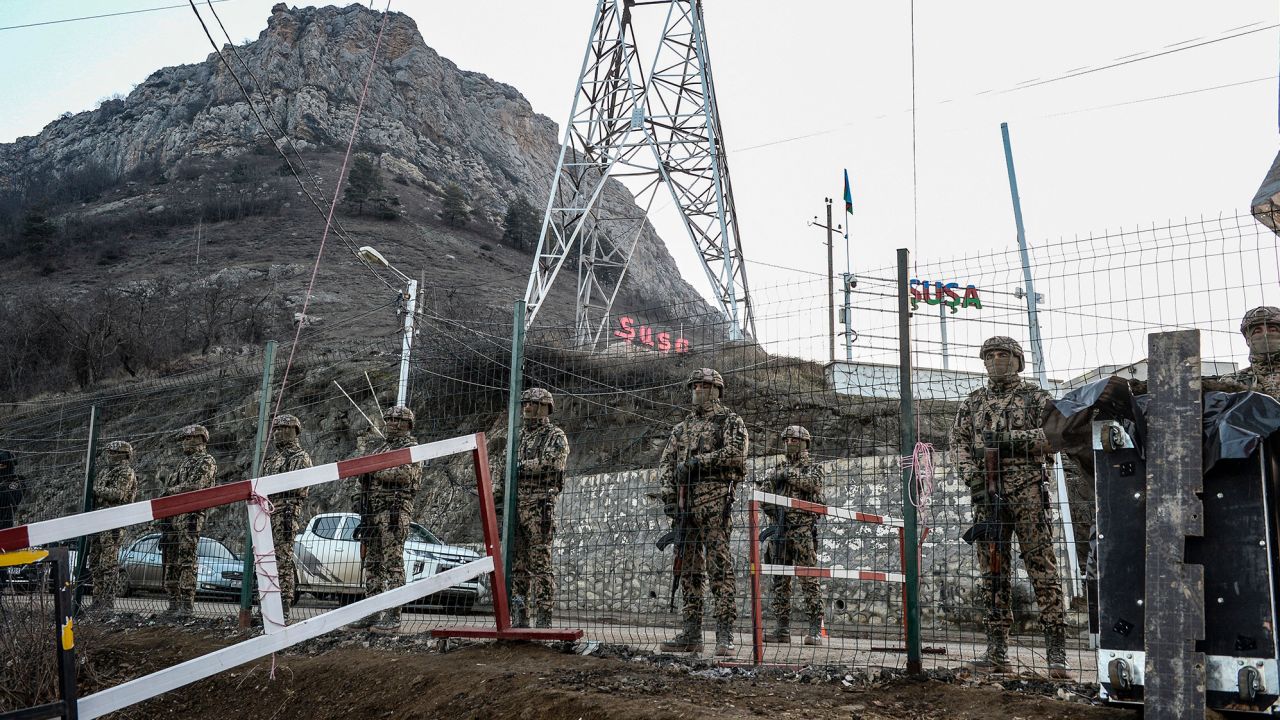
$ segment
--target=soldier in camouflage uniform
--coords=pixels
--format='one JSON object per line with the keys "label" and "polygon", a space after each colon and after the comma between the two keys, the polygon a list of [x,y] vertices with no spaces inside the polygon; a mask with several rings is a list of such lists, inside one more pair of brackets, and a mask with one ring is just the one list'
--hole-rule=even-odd
{"label": "soldier in camouflage uniform", "polygon": [[1251,390],[1267,394],[1280,400],[1280,308],[1262,305],[1247,312],[1241,322],[1240,330],[1248,345],[1250,366],[1236,372],[1223,376],[1222,380],[1236,382]]}
{"label": "soldier in camouflage uniform", "polygon": [[[554,399],[549,391],[539,388],[524,390],[521,397],[522,426],[517,451],[518,495],[516,512],[515,543],[511,566],[511,602],[514,627],[528,627],[530,614],[534,615],[537,627],[550,627],[555,585],[551,562],[551,554],[556,522],[556,501],[563,487],[565,467],[570,450],[565,433],[548,418],[554,410]],[[495,491],[495,504],[501,508],[503,501],[503,487]]]}
{"label": "soldier in camouflage uniform", "polygon": [[[197,579],[197,557],[198,543],[203,526],[205,514],[202,510],[160,520],[161,537],[160,544],[162,555],[164,588],[169,596],[169,611],[185,617],[193,614]],[[177,466],[171,469],[163,483],[164,493],[168,495],[208,488],[215,484],[217,468],[214,458],[206,452],[209,435],[207,429],[200,425],[188,425],[180,431],[179,438],[184,456]]]}
{"label": "soldier in camouflage uniform", "polygon": [[730,546],[731,523],[730,512],[737,483],[744,478],[749,439],[744,421],[720,402],[725,384],[720,374],[709,367],[695,370],[686,384],[692,395],[693,410],[672,430],[660,460],[659,473],[664,511],[682,532],[683,542],[676,549],[681,564],[679,580],[683,602],[683,630],[661,646],[666,652],[698,652],[702,651],[703,589],[704,573],[710,576],[711,592],[715,599],[716,639],[715,655],[732,656],[735,651],[732,632],[736,615],[734,574]]}
{"label": "soldier in camouflage uniform", "polygon": [[[360,477],[357,504],[361,517],[359,532],[362,548],[366,594],[370,596],[405,585],[403,546],[407,540],[413,509],[413,500],[420,487],[422,470],[421,463],[412,463],[369,473]],[[412,434],[415,414],[406,406],[395,406],[384,412],[385,441],[370,454],[376,454],[410,447],[417,444]],[[392,633],[398,631],[401,621],[401,607],[396,607],[352,624],[357,627],[371,627],[375,632]]]}
{"label": "soldier in camouflage uniform", "polygon": [[[786,428],[782,434],[786,460],[769,470],[762,483],[765,492],[823,505],[824,473],[821,464],[812,461],[809,454],[811,435],[803,426],[794,425]],[[812,567],[817,566],[816,543],[816,525],[818,516],[814,513],[768,505],[766,510],[773,520],[765,563]],[[790,643],[790,626],[792,577],[777,574],[772,581],[773,589],[772,608],[777,624],[775,631],[765,635],[765,641],[772,643]],[[803,640],[805,645],[821,645],[822,617],[821,589],[816,577],[802,577],[798,579],[803,593],[809,629]]]}
{"label": "soldier in camouflage uniform", "polygon": [[[277,579],[284,618],[288,621],[295,588],[295,572],[294,539],[300,527],[308,487],[273,495],[271,499],[273,508],[271,520],[277,565]],[[264,462],[262,475],[271,475],[295,471],[312,467],[312,460],[299,441],[302,425],[298,418],[288,413],[276,417],[272,423],[273,439],[275,450]]]}
{"label": "soldier in camouflage uniform", "polygon": [[[93,505],[96,510],[135,502],[138,481],[132,468],[133,449],[129,443],[122,441],[112,441],[105,446],[105,463],[97,469],[93,487]],[[94,607],[95,613],[112,609],[120,588],[121,574],[118,557],[123,541],[123,529],[118,528],[101,532],[92,538],[88,560],[92,574]]]}
{"label": "soldier in camouflage uniform", "polygon": [[[955,474],[970,486],[975,526],[993,528],[991,540],[976,541],[978,560],[983,573],[983,598],[989,605],[987,617],[987,651],[984,658],[973,664],[976,669],[993,672],[1010,671],[1007,649],[1008,632],[1012,622],[1012,538],[1016,535],[1022,560],[1033,585],[1045,636],[1050,676],[1067,680],[1065,607],[1053,546],[1053,535],[1049,515],[1049,493],[1044,463],[1050,450],[1042,427],[1053,401],[1049,394],[1034,383],[1023,381],[1018,374],[1025,368],[1022,347],[1012,338],[999,336],[988,339],[979,351],[989,378],[986,386],[974,391],[961,405],[949,437]],[[987,491],[984,450],[988,447],[999,447],[999,497],[992,497]]]}

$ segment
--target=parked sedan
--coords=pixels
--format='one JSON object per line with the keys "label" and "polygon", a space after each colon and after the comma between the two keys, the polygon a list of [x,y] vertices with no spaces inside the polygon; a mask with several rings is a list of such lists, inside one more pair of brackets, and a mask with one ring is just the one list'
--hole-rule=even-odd
{"label": "parked sedan", "polygon": [[[362,519],[355,513],[327,513],[313,517],[303,532],[295,538],[297,584],[295,594],[308,592],[321,597],[333,595],[342,605],[364,597],[360,543],[353,537]],[[430,576],[480,558],[478,553],[467,548],[447,545],[418,523],[410,523],[410,532],[403,551],[406,583]],[[478,577],[412,603],[416,606],[470,611],[481,591]]]}
{"label": "parked sedan", "polygon": [[[206,537],[200,537],[197,549],[197,593],[205,595],[239,596],[244,565],[242,559],[219,541]],[[120,563],[124,578],[121,589],[121,596],[127,596],[138,590],[163,591],[162,559],[159,545],[160,533],[152,533],[139,538],[120,551]]]}

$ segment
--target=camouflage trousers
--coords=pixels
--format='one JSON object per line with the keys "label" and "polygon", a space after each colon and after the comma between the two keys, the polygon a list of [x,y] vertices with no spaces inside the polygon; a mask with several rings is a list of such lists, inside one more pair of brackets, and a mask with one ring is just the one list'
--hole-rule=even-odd
{"label": "camouflage trousers", "polygon": [[122,572],[119,561],[119,552],[123,543],[123,528],[100,532],[92,538],[87,558],[91,572],[93,587],[94,609],[111,609],[121,589]]}
{"label": "camouflage trousers", "polygon": [[704,579],[709,576],[711,593],[714,598],[714,614],[719,623],[731,623],[736,619],[735,580],[730,544],[732,525],[731,519],[725,509],[724,501],[697,503],[690,511],[687,519],[679,582],[683,601],[682,616],[686,623],[702,623],[704,599]]}
{"label": "camouflage trousers", "polygon": [[191,609],[194,605],[197,586],[198,542],[204,523],[204,512],[193,512],[163,521],[160,542],[164,588],[169,597],[181,607]]}
{"label": "camouflage trousers", "polygon": [[[771,539],[765,554],[765,563],[811,567],[816,566],[817,562],[812,523],[807,523],[788,524],[782,535]],[[777,575],[772,578],[773,594],[770,608],[778,621],[789,620],[791,613],[792,583],[793,577]],[[807,618],[821,617],[822,611],[821,589],[818,579],[813,577],[794,578],[799,584],[804,597],[804,607]]]}
{"label": "camouflage trousers", "polygon": [[[1052,527],[1048,513],[1049,504],[1048,491],[1037,473],[1033,481],[1029,478],[1006,479],[1004,503],[997,521],[1000,529],[1000,542],[975,542],[980,569],[983,573],[982,598],[988,608],[986,623],[989,628],[1007,633],[1013,621],[1012,602],[1012,546],[1015,535],[1023,563],[1034,588],[1042,626],[1047,630],[1064,627],[1065,623],[1064,599],[1054,553]],[[974,509],[975,524],[991,520],[992,505],[978,503]]]}
{"label": "camouflage trousers", "polygon": [[407,540],[412,511],[412,499],[408,493],[372,493],[369,497],[371,514],[362,518],[361,524],[365,585],[367,595],[371,596],[405,585],[404,556],[404,545]]}
{"label": "camouflage trousers", "polygon": [[277,584],[279,588],[282,607],[287,619],[290,610],[296,585],[295,568],[294,537],[298,532],[303,503],[301,499],[284,499],[275,502],[271,519],[272,533],[277,565]]}
{"label": "camouflage trousers", "polygon": [[554,605],[555,580],[552,569],[551,554],[556,526],[555,509],[555,496],[544,493],[521,493],[517,504],[514,549],[511,565],[511,596],[524,598],[532,616],[539,609],[549,613]]}

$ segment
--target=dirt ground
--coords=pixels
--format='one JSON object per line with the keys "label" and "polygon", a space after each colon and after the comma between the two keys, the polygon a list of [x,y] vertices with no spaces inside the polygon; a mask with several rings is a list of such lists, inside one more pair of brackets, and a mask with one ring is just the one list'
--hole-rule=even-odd
{"label": "dirt ground", "polygon": [[[884,673],[816,668],[801,670],[716,667],[710,661],[634,654],[607,645],[586,656],[573,653],[567,645],[473,642],[441,653],[427,635],[386,638],[351,630],[316,639],[275,658],[275,680],[270,679],[271,658],[234,669],[113,716],[117,718],[175,717],[224,720],[251,715],[259,719],[396,718],[452,719],[509,718],[532,720],[608,718],[613,719],[841,718],[845,720],[1024,718],[1067,720],[1130,719],[1134,712],[1090,705],[1090,689],[1021,678],[992,683],[953,673],[936,673],[928,679],[911,679]],[[118,629],[95,637],[81,673],[84,693],[190,658],[233,641],[225,628],[150,626]]]}

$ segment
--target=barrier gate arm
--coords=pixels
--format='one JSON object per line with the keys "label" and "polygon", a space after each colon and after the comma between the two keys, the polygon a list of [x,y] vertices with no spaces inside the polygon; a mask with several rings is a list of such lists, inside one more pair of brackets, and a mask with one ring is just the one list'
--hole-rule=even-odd
{"label": "barrier gate arm", "polygon": [[483,443],[483,432],[401,449],[254,479],[237,481],[209,488],[151,499],[114,507],[75,514],[0,530],[0,551],[18,550],[174,516],[240,501],[250,501],[254,494],[267,495],[308,487],[398,466],[474,450]]}

